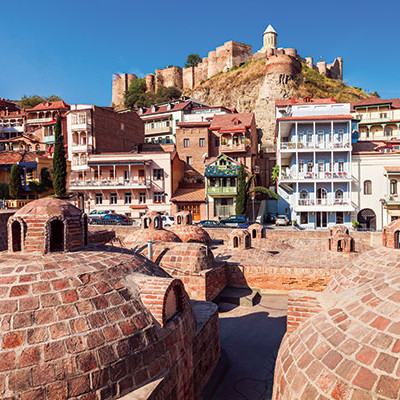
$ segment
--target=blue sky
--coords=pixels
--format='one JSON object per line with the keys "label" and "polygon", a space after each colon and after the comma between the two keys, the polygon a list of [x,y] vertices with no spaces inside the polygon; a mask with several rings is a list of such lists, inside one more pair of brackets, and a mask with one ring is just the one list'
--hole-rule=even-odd
{"label": "blue sky", "polygon": [[400,97],[400,91],[400,31],[398,27],[400,4],[399,0],[388,0],[384,2],[337,0],[333,2],[287,0],[283,2],[270,0],[175,2],[157,0],[143,1],[122,0],[115,2],[110,0],[30,1],[20,0],[16,3],[8,1],[1,5],[0,28],[1,57],[0,78],[0,97],[19,99],[23,94],[58,95],[70,103],[86,103],[109,106],[111,99],[112,73],[128,72],[142,75],[171,64],[182,66],[190,53],[199,53],[203,58],[211,50],[229,40],[239,41],[253,46],[253,52],[261,47],[261,34],[270,22],[278,32],[278,45],[282,47],[295,47],[302,56],[313,56],[316,61],[321,57],[329,63],[338,55],[344,58],[344,81],[370,91],[377,90],[382,97]]}

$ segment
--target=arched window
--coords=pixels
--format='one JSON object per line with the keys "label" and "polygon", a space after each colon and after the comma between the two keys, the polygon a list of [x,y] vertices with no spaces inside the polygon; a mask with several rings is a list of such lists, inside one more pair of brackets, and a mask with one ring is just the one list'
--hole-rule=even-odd
{"label": "arched window", "polygon": [[397,180],[393,179],[390,182],[390,194],[393,195],[397,194]]}
{"label": "arched window", "polygon": [[304,200],[308,198],[308,194],[307,190],[304,189],[300,191],[300,199]]}
{"label": "arched window", "polygon": [[21,251],[21,225],[18,221],[14,221],[11,226],[12,240],[12,251],[15,252]]}
{"label": "arched window", "polygon": [[325,188],[320,188],[318,189],[317,190],[317,200],[322,200],[327,198],[327,192]]}
{"label": "arched window", "polygon": [[393,134],[393,128],[388,126],[386,127],[385,128],[385,136],[392,136]]}
{"label": "arched window", "polygon": [[239,241],[238,237],[235,236],[233,239],[233,246],[234,248],[238,248],[239,246]]}
{"label": "arched window", "polygon": [[343,200],[344,194],[342,189],[337,189],[335,193],[335,200]]}
{"label": "arched window", "polygon": [[365,180],[364,183],[364,195],[371,195],[372,193],[372,184],[371,180]]}

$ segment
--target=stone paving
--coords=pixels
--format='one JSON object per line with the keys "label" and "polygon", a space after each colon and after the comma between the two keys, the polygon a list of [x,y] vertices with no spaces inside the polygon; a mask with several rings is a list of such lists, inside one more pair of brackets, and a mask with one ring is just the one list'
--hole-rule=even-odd
{"label": "stone paving", "polygon": [[253,307],[234,306],[223,302],[220,307],[220,327],[221,347],[227,360],[227,370],[225,375],[210,398],[210,400],[241,400],[245,399],[252,400],[265,400],[271,397],[275,361],[281,341],[286,329],[286,295],[264,295],[259,304]]}

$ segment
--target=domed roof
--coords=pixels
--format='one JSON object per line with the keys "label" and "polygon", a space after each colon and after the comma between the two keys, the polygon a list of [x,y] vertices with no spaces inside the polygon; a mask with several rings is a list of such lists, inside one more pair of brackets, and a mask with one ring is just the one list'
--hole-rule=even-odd
{"label": "domed roof", "polygon": [[320,296],[322,310],[301,325],[290,334],[285,336],[280,348],[275,373],[273,399],[315,398],[346,399],[400,399],[400,383],[399,379],[400,361],[398,354],[400,350],[400,261],[395,250],[379,249],[364,254],[348,266],[344,267],[338,278]]}
{"label": "domed roof", "polygon": [[17,211],[13,216],[21,216],[19,217],[30,215],[40,216],[47,217],[59,216],[70,217],[74,217],[82,215],[82,211],[67,201],[55,198],[46,197],[46,198],[39,199],[30,202]]}
{"label": "domed roof", "polygon": [[[0,398],[7,397],[11,394],[18,398],[40,398],[46,392],[50,398],[56,393],[63,398],[75,398],[88,393],[97,396],[115,386],[114,398],[133,390],[159,375],[165,365],[139,378],[143,365],[137,361],[144,350],[155,355],[154,346],[160,344],[159,326],[154,320],[143,294],[151,291],[151,282],[169,284],[173,280],[160,268],[145,258],[135,253],[103,246],[69,254],[55,253],[25,256],[15,253],[0,255],[2,267],[0,271],[0,333],[2,349],[2,360],[0,372]],[[164,345],[157,347],[157,357],[164,357]],[[139,280],[150,283],[149,288],[140,284]]]}
{"label": "domed roof", "polygon": [[174,225],[169,228],[170,231],[174,233],[179,237],[182,242],[195,242],[202,243],[208,246],[212,246],[212,240],[209,235],[202,227],[195,225]]}
{"label": "domed roof", "polygon": [[133,247],[136,243],[145,242],[152,240],[156,242],[181,242],[181,240],[175,233],[168,230],[162,229],[152,229],[146,228],[148,229],[139,229],[128,234],[125,238],[123,242],[126,247]]}

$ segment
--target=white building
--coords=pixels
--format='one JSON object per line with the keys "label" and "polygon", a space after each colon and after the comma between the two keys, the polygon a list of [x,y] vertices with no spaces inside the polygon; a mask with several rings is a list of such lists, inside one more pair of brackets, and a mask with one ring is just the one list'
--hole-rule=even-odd
{"label": "white building", "polygon": [[351,188],[352,172],[351,165],[352,133],[357,129],[357,125],[350,113],[350,104],[344,103],[337,103],[332,99],[316,99],[307,98],[300,100],[284,100],[276,102],[276,113],[278,124],[277,151],[277,163],[280,167],[278,192],[281,197],[279,213],[284,213],[304,229],[328,228],[336,224],[351,226],[351,213],[354,209],[351,203]]}

